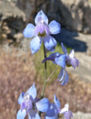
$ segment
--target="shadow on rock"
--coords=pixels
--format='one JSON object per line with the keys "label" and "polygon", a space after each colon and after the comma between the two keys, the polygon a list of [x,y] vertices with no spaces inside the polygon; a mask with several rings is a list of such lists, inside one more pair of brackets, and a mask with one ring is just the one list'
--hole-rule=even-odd
{"label": "shadow on rock", "polygon": [[77,32],[71,32],[65,29],[62,29],[62,32],[59,34],[54,36],[57,40],[60,45],[62,41],[66,46],[71,48],[75,50],[77,52],[86,52],[88,47],[87,46],[86,42],[80,40]]}
{"label": "shadow on rock", "polygon": [[17,6],[25,12],[26,16],[28,21],[32,21],[33,23],[33,18],[35,17],[37,12],[42,9],[48,16],[50,20],[53,20],[54,19],[60,22],[64,28],[68,29],[81,32],[86,33],[91,33],[91,25],[90,20],[91,22],[91,17],[90,12],[91,14],[91,9],[89,5],[89,2],[86,0],[76,0],[74,3],[74,0],[70,0],[70,2],[65,0],[37,0],[38,1],[34,0],[17,0]]}

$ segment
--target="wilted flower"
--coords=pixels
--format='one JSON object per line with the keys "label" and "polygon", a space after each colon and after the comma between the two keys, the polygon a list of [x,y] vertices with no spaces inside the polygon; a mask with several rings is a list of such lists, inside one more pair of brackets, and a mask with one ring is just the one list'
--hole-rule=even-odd
{"label": "wilted flower", "polygon": [[50,103],[49,107],[47,113],[46,111],[45,119],[58,119],[59,114],[63,114],[65,119],[71,119],[72,115],[72,113],[69,109],[69,105],[67,104],[65,104],[64,108],[61,109],[61,105],[59,100],[57,98],[55,94],[54,96],[54,103]]}
{"label": "wilted flower", "polygon": [[40,119],[40,117],[38,113],[38,111],[42,112],[46,112],[48,110],[49,102],[47,98],[44,98],[40,100],[36,98],[37,94],[36,88],[34,83],[32,86],[32,87],[29,88],[26,93],[21,93],[18,99],[18,103],[20,104],[20,109],[17,113],[17,119],[24,119],[27,114],[29,118],[30,119]]}
{"label": "wilted flower", "polygon": [[59,75],[58,78],[61,83],[61,85],[64,85],[68,83],[69,77],[67,71],[65,70],[67,65],[68,67],[71,66],[75,69],[79,64],[79,62],[74,56],[74,50],[71,50],[70,54],[67,53],[67,49],[64,47],[63,43],[61,43],[62,49],[64,53],[65,54],[61,54],[57,52],[56,53],[52,53],[50,56],[43,60],[44,63],[45,61],[49,60],[53,61],[53,63],[58,65],[61,66],[61,70]]}
{"label": "wilted flower", "polygon": [[49,35],[52,34],[56,34],[60,33],[60,24],[54,20],[49,23],[49,26],[48,23],[48,19],[47,17],[42,10],[40,11],[39,11],[35,18],[35,22],[36,26],[32,25],[34,24],[29,23],[24,30],[24,31],[23,33],[26,38],[33,38],[31,42],[30,41],[30,46],[32,54],[36,53],[40,48],[40,47],[42,43],[43,42],[46,49],[50,51],[54,50],[54,49],[57,44],[56,40],[51,36]]}

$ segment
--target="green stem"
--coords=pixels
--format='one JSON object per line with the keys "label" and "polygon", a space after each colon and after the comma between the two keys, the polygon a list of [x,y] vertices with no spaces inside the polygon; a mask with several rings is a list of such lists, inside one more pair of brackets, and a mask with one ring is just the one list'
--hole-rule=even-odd
{"label": "green stem", "polygon": [[[45,89],[46,89],[47,79],[47,62],[45,62],[44,65],[44,82],[41,94],[41,97],[44,97]],[[45,46],[44,47],[44,60],[47,56]]]}

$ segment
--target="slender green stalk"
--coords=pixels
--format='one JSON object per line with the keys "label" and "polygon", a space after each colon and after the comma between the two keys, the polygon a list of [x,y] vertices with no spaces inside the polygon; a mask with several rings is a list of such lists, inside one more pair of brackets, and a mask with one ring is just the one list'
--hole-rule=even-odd
{"label": "slender green stalk", "polygon": [[[44,97],[45,90],[47,82],[47,62],[45,62],[44,65],[44,82],[41,94],[41,97]],[[44,47],[44,58],[48,57],[47,56],[45,46]]]}

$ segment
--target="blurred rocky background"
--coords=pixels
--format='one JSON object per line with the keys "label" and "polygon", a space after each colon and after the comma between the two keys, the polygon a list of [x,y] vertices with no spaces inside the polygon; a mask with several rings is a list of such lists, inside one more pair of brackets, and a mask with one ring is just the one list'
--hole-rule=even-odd
{"label": "blurred rocky background", "polygon": [[89,0],[67,0],[69,1],[65,0],[45,0],[47,1],[43,0],[18,0],[17,3],[17,4],[19,7],[20,8],[25,12],[27,19],[32,19],[32,18],[37,12],[38,11],[41,9],[42,9],[46,12],[50,19],[55,19],[60,22],[61,22],[62,26],[70,30],[79,31],[85,33],[91,33],[91,21],[90,23],[91,19],[91,0],[87,1]]}
{"label": "blurred rocky background", "polygon": [[[28,22],[30,22],[34,23],[34,18],[37,12],[41,9],[48,15],[49,19],[49,21],[55,19],[60,22],[62,26],[62,30],[61,33],[55,36],[58,42],[59,43],[63,42],[68,48],[73,48],[76,52],[76,56],[79,60],[80,61],[80,65],[78,69],[74,71],[73,69],[68,70],[70,76],[70,80],[67,86],[63,87],[58,84],[58,82],[54,81],[53,81],[51,86],[48,85],[48,87],[46,91],[46,95],[51,101],[53,98],[53,94],[56,93],[60,100],[62,104],[62,107],[67,101],[70,105],[70,109],[74,112],[74,119],[91,119],[91,0],[0,0],[0,70],[0,119],[3,119],[7,117],[9,119],[15,119],[16,117],[17,110],[19,109],[17,102],[18,97],[21,92],[26,90],[35,80],[39,93],[41,90],[41,86],[40,79],[42,80],[40,76],[38,74],[36,70],[36,64],[34,61],[35,57],[31,55],[29,47],[29,44],[30,40],[24,38],[22,33],[24,28]],[[49,94],[49,89],[51,95],[47,95]],[[57,89],[55,88],[58,87]]]}

